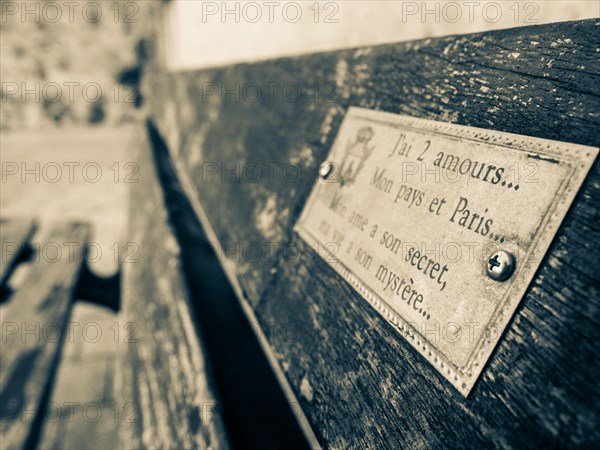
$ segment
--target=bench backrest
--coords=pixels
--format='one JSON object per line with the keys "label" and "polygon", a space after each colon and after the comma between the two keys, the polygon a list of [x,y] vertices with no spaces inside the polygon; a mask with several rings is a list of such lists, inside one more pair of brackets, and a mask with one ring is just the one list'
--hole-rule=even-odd
{"label": "bench backrest", "polygon": [[[465,399],[436,373],[370,306],[292,231],[349,106],[353,106],[597,147],[600,141],[600,68],[597,45],[599,34],[598,21],[588,20],[296,57],[194,72],[168,73],[157,64],[147,72],[147,97],[154,122],[166,142],[183,188],[221,258],[229,279],[276,361],[275,368],[299,403],[318,441],[326,448],[476,447],[494,442],[499,446],[580,445],[598,441],[596,375],[600,368],[596,354],[598,281],[600,274],[596,261],[600,236],[595,211],[600,201],[599,167],[595,164],[518,310],[470,397]],[[240,89],[253,83],[264,89],[258,101],[251,101]],[[302,251],[293,259],[283,250],[292,246]],[[244,172],[253,163],[263,174],[256,180],[256,167]],[[267,85],[272,86],[275,97],[267,96]]]}

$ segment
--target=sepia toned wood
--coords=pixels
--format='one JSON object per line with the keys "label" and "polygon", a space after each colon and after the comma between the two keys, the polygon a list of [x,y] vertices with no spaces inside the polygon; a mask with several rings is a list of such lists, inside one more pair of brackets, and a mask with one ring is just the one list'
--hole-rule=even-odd
{"label": "sepia toned wood", "polygon": [[127,403],[129,414],[120,425],[120,448],[204,448],[229,449],[221,419],[220,405],[209,382],[203,348],[197,335],[188,294],[181,270],[179,246],[169,226],[167,213],[163,203],[163,196],[152,162],[148,141],[140,133],[138,153],[139,166],[138,183],[131,184],[130,207],[129,240],[137,245],[138,251],[127,261],[123,261],[122,308],[123,325],[129,331],[119,365],[120,392],[119,401]]}
{"label": "sepia toned wood", "polygon": [[2,219],[0,222],[0,246],[1,250],[0,261],[0,290],[4,289],[7,281],[16,265],[23,254],[27,252],[28,243],[36,229],[36,225],[34,221],[30,219]]}
{"label": "sepia toned wood", "polygon": [[232,288],[227,282],[220,263],[174,173],[165,145],[153,127],[149,126],[150,145],[142,148],[140,159],[140,181],[132,191],[132,218],[130,228],[132,242],[139,243],[140,251],[135,264],[124,265],[123,302],[126,324],[136,330],[135,343],[129,344],[122,360],[123,383],[121,397],[133,403],[136,419],[122,425],[121,443],[124,448],[152,448],[156,445],[169,448],[307,448],[294,408],[279,387],[271,366],[254,335],[254,326],[248,322]]}
{"label": "sepia toned wood", "polygon": [[73,302],[73,297],[78,275],[84,262],[84,253],[90,234],[90,228],[87,224],[71,223],[62,223],[53,226],[45,237],[23,284],[11,297],[9,302],[0,308],[0,320],[2,328],[2,350],[0,354],[0,403],[2,407],[2,422],[0,426],[0,439],[3,448],[33,448],[46,418],[46,408],[65,336],[69,331],[66,327]]}
{"label": "sepia toned wood", "polygon": [[[283,371],[323,448],[594,447],[600,443],[597,343],[600,339],[598,206],[600,202],[600,168],[595,162],[514,317],[469,397],[465,400],[346,283],[292,231],[348,107],[353,106],[597,147],[600,142],[600,27],[595,19],[318,54],[194,72],[169,74],[159,69],[149,71],[146,88],[153,117],[169,146],[172,158],[185,168],[180,175],[194,184],[186,193],[201,204],[221,246],[228,250],[233,276],[242,287],[244,300],[251,306]],[[235,83],[277,83],[298,85],[304,94],[295,101],[270,100],[265,91],[259,101],[207,94],[207,83],[234,89]],[[297,167],[301,176],[292,181],[281,174],[252,181],[247,177],[207,175],[224,163],[229,170],[252,163]],[[235,246],[278,244],[275,254],[247,259]]]}

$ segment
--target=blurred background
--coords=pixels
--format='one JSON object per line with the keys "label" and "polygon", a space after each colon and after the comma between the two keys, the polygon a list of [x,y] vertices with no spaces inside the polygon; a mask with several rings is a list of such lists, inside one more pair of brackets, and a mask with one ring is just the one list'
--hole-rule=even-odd
{"label": "blurred background", "polygon": [[[145,38],[149,31],[149,21],[145,16],[153,2],[50,2],[44,1],[12,2],[1,0],[0,51],[1,101],[0,106],[0,157],[2,164],[2,182],[0,188],[0,214],[3,219],[34,218],[39,228],[31,241],[43,243],[49,225],[61,221],[80,220],[90,222],[93,228],[91,239],[101,251],[100,257],[89,264],[96,273],[107,276],[119,270],[115,250],[126,246],[127,192],[128,181],[135,181],[135,160],[132,151],[137,125],[142,118],[143,101],[138,88],[146,53]],[[63,448],[117,448],[117,422],[106,412],[115,406],[114,375],[118,349],[110,331],[120,317],[109,309],[79,301],[74,307],[70,321],[101,330],[103,337],[97,342],[84,339],[82,333],[75,333],[73,342],[65,342],[51,401],[61,405],[72,403],[77,404],[71,414],[62,414],[58,421],[47,420],[39,442],[42,449]],[[81,405],[98,404],[105,412],[97,422],[81,420]],[[10,289],[17,290],[28,274],[28,264],[23,264],[10,280]]]}
{"label": "blurred background", "polygon": [[[36,218],[40,226],[34,242],[53,221],[79,219],[93,223],[93,239],[104,251],[92,269],[107,276],[119,268],[112,246],[126,246],[128,183],[135,182],[135,157],[132,150],[140,138],[138,125],[144,120],[144,97],[153,93],[139,91],[146,61],[151,57],[159,58],[171,70],[189,70],[321,51],[568,20],[600,17],[600,2],[586,0],[534,2],[479,2],[472,15],[463,2],[346,1],[308,2],[279,2],[273,11],[263,2],[207,2],[194,0],[165,2],[161,0],[80,2],[24,1],[1,1],[0,52],[1,103],[0,120],[0,158],[2,162],[0,213],[3,219],[19,217]],[[66,343],[53,396],[57,402],[97,402],[108,407],[115,402],[113,377],[117,348],[110,338],[97,345],[82,340]],[[46,425],[40,448],[116,448],[116,424],[111,416],[94,423],[69,422],[66,418]],[[107,330],[118,316],[100,307],[82,304],[76,304],[72,319],[83,324],[93,320]],[[12,279],[16,289],[23,275]]]}
{"label": "blurred background", "polygon": [[[50,220],[76,218],[88,220],[95,224],[95,237],[102,245],[119,241],[122,237],[125,214],[125,166],[133,158],[129,149],[135,124],[142,116],[141,109],[143,101],[139,92],[139,82],[147,52],[144,38],[148,33],[147,5],[153,2],[52,2],[46,1],[14,2],[2,0],[0,6],[2,13],[0,39],[1,110],[0,115],[1,139],[0,143],[3,166],[1,209],[3,217],[36,216],[41,225]],[[95,268],[105,272],[115,269],[114,259],[105,253]]]}
{"label": "blurred background", "polygon": [[[133,93],[142,61],[145,56],[143,40],[145,20],[141,18],[143,2],[102,2],[101,8],[86,7],[92,3],[76,2],[70,7],[63,2],[14,2],[2,0],[0,6],[2,13],[1,41],[2,111],[2,131],[36,130],[64,127],[102,125],[119,126],[131,123],[135,117],[134,108],[140,105]],[[26,94],[21,87],[26,87],[31,94]]]}

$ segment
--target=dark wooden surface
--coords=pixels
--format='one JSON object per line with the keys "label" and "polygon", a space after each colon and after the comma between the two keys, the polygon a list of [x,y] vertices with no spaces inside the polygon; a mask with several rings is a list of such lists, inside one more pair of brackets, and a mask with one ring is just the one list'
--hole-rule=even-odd
{"label": "dark wooden surface", "polygon": [[39,246],[40,251],[35,258],[23,283],[0,309],[0,320],[2,328],[2,350],[0,354],[0,403],[2,407],[2,421],[0,427],[0,440],[2,448],[27,449],[34,446],[46,416],[45,406],[48,401],[63,340],[68,331],[65,326],[69,317],[78,276],[84,261],[84,251],[89,239],[90,227],[84,224],[70,223],[61,223],[50,228]]}
{"label": "dark wooden surface", "polygon": [[[223,248],[277,242],[280,248],[293,244],[303,250],[300,259],[292,260],[281,250],[273,257],[233,260],[234,273],[257,317],[322,446],[326,448],[499,448],[590,447],[600,445],[599,360],[599,241],[600,170],[597,162],[593,167],[518,310],[468,400],[462,397],[342,280],[291,231],[310,192],[319,163],[325,159],[349,105],[441,121],[593,146],[600,144],[600,28],[596,19],[274,60],[196,72],[169,74],[157,68],[148,72],[146,91],[153,117],[167,141],[173,158],[180,162],[195,187],[187,193],[199,200]],[[297,101],[271,100],[265,93],[257,103],[230,96],[204,95],[207,82],[232,86],[237,83],[296,83],[304,93]],[[302,177],[294,182],[281,174],[257,180],[206,177],[207,163],[246,164],[251,162],[299,166]],[[321,100],[334,87],[333,103]]]}

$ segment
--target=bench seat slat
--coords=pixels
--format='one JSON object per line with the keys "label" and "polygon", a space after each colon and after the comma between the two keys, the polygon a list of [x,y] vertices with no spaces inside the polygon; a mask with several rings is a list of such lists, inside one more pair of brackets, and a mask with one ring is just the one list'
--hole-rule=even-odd
{"label": "bench seat slat", "polygon": [[123,263],[123,326],[128,334],[120,365],[120,402],[133,406],[132,413],[119,429],[121,448],[202,448],[225,449],[229,448],[221,417],[221,404],[215,393],[208,374],[203,345],[197,333],[195,319],[181,269],[180,250],[169,224],[159,183],[149,155],[148,142],[140,138],[138,183],[131,184],[129,238],[139,246],[139,252],[135,254],[136,263]]}
{"label": "bench seat slat", "polygon": [[39,407],[47,402],[67,323],[71,309],[78,276],[84,261],[84,251],[89,240],[90,227],[84,224],[70,223],[60,223],[50,229],[25,281],[12,297],[9,303],[0,307],[0,320],[2,328],[2,350],[0,354],[0,403],[3,408],[0,429],[0,440],[4,448],[29,448],[35,441],[45,410]]}

